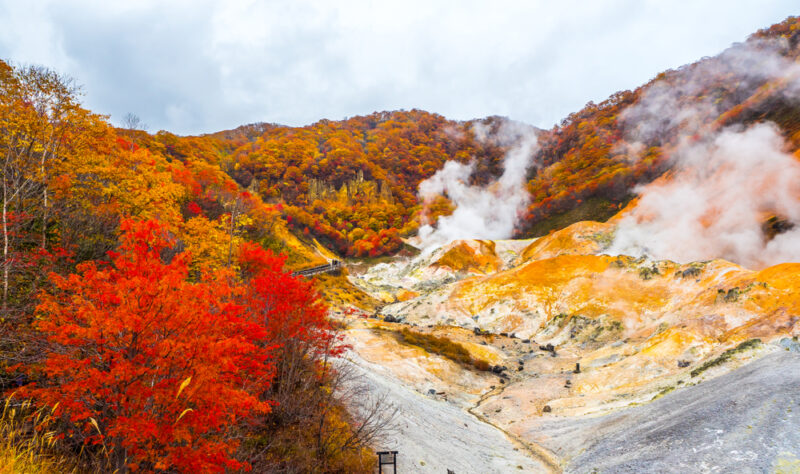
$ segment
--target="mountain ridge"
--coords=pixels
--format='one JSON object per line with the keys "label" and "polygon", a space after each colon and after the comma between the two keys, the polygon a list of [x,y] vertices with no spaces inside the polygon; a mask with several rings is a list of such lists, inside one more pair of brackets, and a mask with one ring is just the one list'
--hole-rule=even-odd
{"label": "mountain ridge", "polygon": [[[370,257],[395,254],[401,247],[399,239],[414,234],[423,218],[433,222],[440,215],[449,213],[447,199],[424,203],[417,195],[417,187],[449,161],[476,163],[470,182],[482,186],[500,177],[504,155],[515,145],[497,140],[502,126],[519,122],[496,116],[466,121],[449,120],[439,114],[416,110],[384,111],[337,121],[324,119],[303,127],[257,123],[194,137],[178,137],[165,132],[156,133],[147,143],[179,159],[192,154],[208,161],[215,161],[244,188],[252,187],[265,201],[284,205],[283,217],[296,233],[307,233],[343,256]],[[790,17],[711,57],[662,73],[635,90],[617,92],[598,105],[591,102],[548,131],[525,125],[539,140],[538,150],[534,152],[526,186],[530,201],[516,228],[515,237],[538,236],[581,220],[607,220],[628,203],[636,187],[650,182],[672,169],[671,156],[681,134],[694,132],[691,123],[664,123],[660,133],[643,139],[640,152],[630,148],[638,133],[632,112],[642,108],[650,96],[667,87],[675,89],[674,105],[663,113],[679,113],[678,107],[703,108],[704,119],[714,128],[770,120],[779,126],[792,152],[800,148],[800,105],[785,93],[786,84],[777,76],[751,74],[746,68],[758,68],[776,58],[796,64],[798,56],[798,17]],[[312,179],[338,191],[347,186],[346,198],[326,197],[312,193]],[[732,57],[737,62],[742,57],[749,62],[741,66],[725,63]],[[366,186],[353,182],[362,179]]]}

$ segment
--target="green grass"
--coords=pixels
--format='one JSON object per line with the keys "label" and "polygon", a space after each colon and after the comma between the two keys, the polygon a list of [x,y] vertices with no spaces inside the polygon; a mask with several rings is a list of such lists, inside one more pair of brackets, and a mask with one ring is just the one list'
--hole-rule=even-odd
{"label": "green grass", "polygon": [[576,205],[573,209],[547,217],[534,223],[525,233],[525,237],[537,237],[545,235],[552,231],[562,229],[577,222],[584,221],[593,221],[604,222],[613,216],[629,202],[632,197],[627,198],[621,203],[619,207],[614,203],[608,200],[596,197],[591,197]]}
{"label": "green grass", "polygon": [[674,386],[667,386],[663,388],[653,397],[652,401],[653,400],[656,400],[671,392],[675,390],[677,388]]}
{"label": "green grass", "polygon": [[749,349],[757,347],[761,344],[761,339],[750,339],[740,344],[734,348],[727,350],[716,358],[708,361],[699,367],[691,371],[691,377],[695,377],[707,370],[711,368],[725,363],[735,355]]}
{"label": "green grass", "polygon": [[649,280],[656,276],[660,276],[661,274],[658,268],[654,265],[651,267],[641,267],[639,270],[639,277],[645,280]]}
{"label": "green grass", "polygon": [[587,340],[591,342],[610,341],[619,339],[619,335],[625,329],[621,321],[611,321],[607,326],[601,325],[597,326],[588,336]]}

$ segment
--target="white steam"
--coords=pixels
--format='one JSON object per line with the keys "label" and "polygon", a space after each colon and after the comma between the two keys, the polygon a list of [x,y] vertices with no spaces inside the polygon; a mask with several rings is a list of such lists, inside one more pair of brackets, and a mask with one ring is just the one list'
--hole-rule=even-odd
{"label": "white steam", "polygon": [[671,72],[663,79],[650,84],[640,101],[622,112],[621,117],[626,126],[628,141],[637,146],[678,132],[687,136],[703,131],[726,108],[730,107],[730,102],[740,102],[755,93],[767,80],[783,88],[780,92],[788,99],[797,98],[800,93],[800,65],[780,54],[789,47],[785,40],[752,40],[743,44],[736,44],[719,55]]}
{"label": "white steam", "polygon": [[[666,82],[656,83],[646,91],[639,103],[625,111],[623,118],[629,131],[629,152],[644,149],[645,144],[666,134],[675,134],[678,145],[669,151],[673,166],[672,175],[636,189],[640,197],[636,207],[620,221],[610,253],[641,255],[684,262],[723,258],[751,268],[759,268],[783,262],[800,260],[800,161],[789,153],[777,127],[767,122],[748,127],[713,128],[709,123],[720,114],[720,101],[734,93],[739,101],[752,96],[765,81],[778,85],[785,100],[796,101],[800,85],[800,66],[777,53],[786,45],[782,43],[754,42],[733,47],[718,57],[683,70],[681,79],[671,86]],[[762,230],[763,223],[775,214],[796,224],[794,228],[769,240]],[[725,84],[737,89],[717,96],[710,80],[723,78]]]}
{"label": "white steam", "polygon": [[426,203],[437,196],[445,194],[456,208],[450,216],[439,216],[435,227],[427,224],[421,227],[418,234],[422,248],[428,249],[461,239],[503,239],[511,236],[519,216],[530,200],[526,188],[526,174],[533,161],[533,156],[538,146],[535,131],[529,127],[506,121],[495,134],[490,136],[487,126],[476,125],[473,130],[479,140],[484,141],[492,139],[501,144],[511,146],[505,157],[503,174],[495,181],[484,187],[468,184],[476,163],[464,164],[452,161],[446,162],[443,168],[419,185],[419,195]]}
{"label": "white steam", "polygon": [[647,255],[660,259],[668,259],[684,262],[723,258],[754,269],[788,261],[800,261],[800,225],[766,242],[762,227],[763,222],[772,215],[777,214],[793,222],[800,222],[800,161],[783,151],[784,142],[778,131],[772,124],[760,124],[745,130],[726,129],[707,142],[682,145],[677,153],[679,165],[674,176],[667,180],[658,180],[637,190],[641,197],[635,209],[619,223],[611,253],[633,255]]}

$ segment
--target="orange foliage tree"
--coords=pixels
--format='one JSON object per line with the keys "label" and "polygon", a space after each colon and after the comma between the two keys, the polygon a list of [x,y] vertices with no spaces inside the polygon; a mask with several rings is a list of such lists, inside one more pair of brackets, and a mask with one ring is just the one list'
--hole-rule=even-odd
{"label": "orange foliage tree", "polygon": [[351,415],[344,407],[356,405],[367,406],[370,396],[366,393],[354,393],[356,383],[345,367],[332,365],[332,360],[341,355],[346,348],[326,317],[326,308],[317,297],[313,282],[296,278],[281,270],[285,257],[278,257],[256,245],[245,242],[240,250],[239,262],[246,290],[243,305],[251,310],[251,317],[267,326],[269,343],[275,347],[274,357],[276,372],[272,384],[264,387],[262,398],[275,401],[274,409],[265,416],[257,416],[247,421],[247,431],[253,435],[242,447],[240,456],[260,472],[371,472],[372,463],[364,464],[369,457],[368,447],[382,424],[381,405],[371,405],[366,410],[369,414]]}

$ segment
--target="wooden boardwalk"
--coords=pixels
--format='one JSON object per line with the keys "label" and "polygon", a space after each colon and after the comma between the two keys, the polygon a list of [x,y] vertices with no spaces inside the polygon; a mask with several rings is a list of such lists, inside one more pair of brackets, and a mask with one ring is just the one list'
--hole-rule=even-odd
{"label": "wooden boardwalk", "polygon": [[332,273],[338,271],[340,271],[343,265],[340,260],[331,260],[329,263],[293,272],[291,276],[302,276],[306,277],[316,275],[322,273]]}

